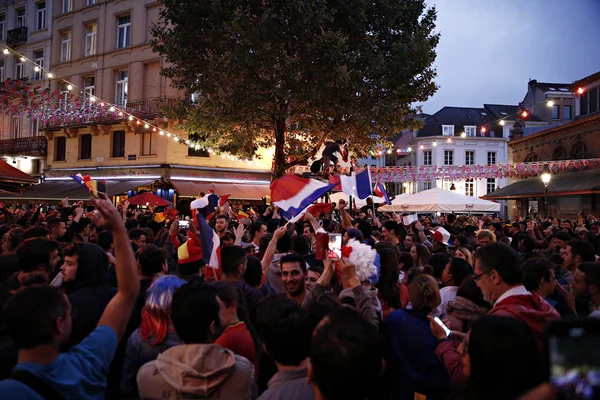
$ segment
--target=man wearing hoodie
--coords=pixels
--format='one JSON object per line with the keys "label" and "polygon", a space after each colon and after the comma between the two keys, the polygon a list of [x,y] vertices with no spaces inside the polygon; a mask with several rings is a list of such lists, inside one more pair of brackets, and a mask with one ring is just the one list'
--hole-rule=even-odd
{"label": "man wearing hoodie", "polygon": [[29,287],[14,295],[6,306],[4,316],[11,336],[20,349],[18,363],[9,379],[0,382],[0,399],[23,399],[66,398],[104,399],[108,372],[119,341],[124,333],[139,290],[135,261],[120,214],[109,201],[91,200],[102,215],[101,224],[112,230],[115,237],[116,266],[119,285],[117,292],[106,306],[93,332],[68,352],[61,354],[60,349],[68,340],[71,333],[73,309],[68,298],[58,288],[47,286],[37,286]]}
{"label": "man wearing hoodie", "polygon": [[140,399],[187,398],[216,399],[256,399],[255,369],[248,360],[216,344],[211,343],[211,338],[220,324],[219,317],[220,308],[214,288],[204,283],[194,282],[181,286],[173,296],[171,318],[177,334],[184,344],[170,348],[158,356],[156,360],[148,363],[140,368],[137,377]]}
{"label": "man wearing hoodie", "polygon": [[510,247],[502,243],[493,243],[479,248],[475,254],[475,273],[474,280],[482,291],[484,299],[494,307],[487,314],[516,318],[522,320],[530,326],[540,342],[542,342],[543,330],[548,321],[560,318],[559,312],[536,293],[530,293],[522,284],[523,276],[520,257],[517,252]]}

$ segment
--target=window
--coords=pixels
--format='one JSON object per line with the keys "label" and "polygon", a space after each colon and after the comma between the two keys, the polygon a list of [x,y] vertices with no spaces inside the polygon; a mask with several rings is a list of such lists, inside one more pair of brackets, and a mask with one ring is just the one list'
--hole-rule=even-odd
{"label": "window", "polygon": [[5,34],[5,14],[0,14],[0,40],[4,40],[6,39]]}
{"label": "window", "polygon": [[16,28],[24,27],[26,23],[25,16],[25,9],[23,8],[16,10]]}
{"label": "window", "polygon": [[444,165],[453,165],[453,151],[451,150],[444,150]]}
{"label": "window", "polygon": [[117,45],[118,49],[127,47],[130,45],[131,23],[131,16],[129,15],[118,17],[118,22]]}
{"label": "window", "polygon": [[70,61],[71,57],[71,31],[67,31],[62,33],[61,34],[61,55],[60,59],[62,63],[63,62]]}
{"label": "window", "polygon": [[496,153],[494,152],[488,152],[487,155],[487,164],[490,165],[496,164]]}
{"label": "window", "polygon": [[58,136],[60,137],[55,137],[55,146],[54,161],[65,161],[66,151],[66,137],[62,136]]}
{"label": "window", "polygon": [[488,194],[495,191],[496,189],[496,179],[494,178],[487,178],[486,185],[486,194]]}
{"label": "window", "polygon": [[142,148],[141,151],[141,155],[147,156],[148,155],[156,155],[156,133],[151,131],[141,133]]}
{"label": "window", "polygon": [[193,157],[210,157],[210,156],[207,150],[203,148],[198,148],[188,147],[188,156]]}
{"label": "window", "polygon": [[31,137],[35,137],[39,136],[39,124],[40,120],[36,118],[30,118],[29,121],[29,136]]}
{"label": "window", "polygon": [[474,196],[474,180],[472,179],[467,179],[465,182],[465,195],[470,196]]}
{"label": "window", "polygon": [[92,134],[83,134],[79,136],[80,140],[80,148],[79,159],[83,160],[87,160],[91,159],[92,138]]}
{"label": "window", "polygon": [[560,106],[558,105],[553,105],[552,108],[552,116],[551,118],[556,120],[560,118],[559,113]]}
{"label": "window", "polygon": [[6,79],[4,64],[4,59],[0,60],[0,82],[4,82]]}
{"label": "window", "polygon": [[113,158],[124,157],[125,153],[125,130],[120,130],[122,131],[117,131],[113,132],[112,151],[111,155]]}
{"label": "window", "polygon": [[589,114],[594,113],[598,111],[598,87],[595,87],[589,91]]}
{"label": "window", "polygon": [[423,152],[423,165],[432,165],[432,154],[431,150],[429,150]]}
{"label": "window", "polygon": [[85,97],[91,97],[95,95],[95,78],[94,76],[84,77],[84,91]]}
{"label": "window", "polygon": [[586,145],[580,142],[580,143],[575,144],[572,148],[571,153],[571,159],[583,159],[587,158],[587,149]]}
{"label": "window", "polygon": [[474,159],[475,161],[475,152],[473,151],[466,151],[465,154],[465,165],[473,165],[475,164]]}
{"label": "window", "polygon": [[444,136],[454,136],[454,125],[442,125],[442,132]]}
{"label": "window", "polygon": [[96,46],[97,28],[97,24],[93,23],[85,26],[85,56],[88,56],[96,54]]}
{"label": "window", "polygon": [[553,161],[566,160],[567,158],[567,154],[566,150],[564,146],[559,146],[553,151],[552,158]]}
{"label": "window", "polygon": [[88,6],[96,4],[96,0],[87,0],[86,3],[87,7]]}
{"label": "window", "polygon": [[116,97],[115,101],[116,105],[121,106],[126,106],[127,101],[128,85],[128,70],[117,71],[116,86]]}
{"label": "window", "polygon": [[15,61],[15,79],[22,79],[24,76],[24,63],[20,58],[16,58]]}
{"label": "window", "polygon": [[[43,78],[44,60],[44,51],[42,50],[37,50],[33,52],[33,56],[36,67],[34,67],[34,80],[40,80]],[[37,71],[36,69],[37,66]]]}
{"label": "window", "polygon": [[539,162],[540,160],[540,158],[538,154],[536,153],[531,153],[525,158],[524,162]]}
{"label": "window", "polygon": [[46,3],[44,2],[40,2],[36,4],[37,11],[36,16],[36,30],[41,30],[46,28]]}
{"label": "window", "polygon": [[465,130],[466,136],[471,137],[475,137],[476,135],[476,126],[465,126]]}
{"label": "window", "polygon": [[580,115],[583,116],[588,114],[588,92],[584,92],[580,97]]}
{"label": "window", "polygon": [[67,13],[71,11],[71,5],[72,7],[71,1],[73,0],[62,0],[62,12],[63,14]]}
{"label": "window", "polygon": [[423,182],[423,190],[430,190],[432,187],[432,182],[429,180]]}
{"label": "window", "polygon": [[567,105],[563,106],[563,118],[566,120],[568,120],[572,118],[572,106],[570,105]]}
{"label": "window", "polygon": [[22,119],[18,116],[13,116],[11,122],[11,137],[12,139],[16,139],[21,138],[22,132]]}

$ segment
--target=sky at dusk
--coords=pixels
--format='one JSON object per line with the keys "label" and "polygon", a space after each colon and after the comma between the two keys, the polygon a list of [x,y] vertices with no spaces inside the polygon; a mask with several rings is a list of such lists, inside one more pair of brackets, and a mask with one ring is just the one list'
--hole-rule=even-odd
{"label": "sky at dusk", "polygon": [[430,6],[435,5],[438,13],[437,29],[441,34],[435,65],[438,73],[436,82],[440,87],[437,93],[423,104],[423,112],[432,114],[445,106],[481,107],[483,103],[518,104],[525,95],[529,78],[543,82],[570,83],[600,70],[600,0],[426,0]]}

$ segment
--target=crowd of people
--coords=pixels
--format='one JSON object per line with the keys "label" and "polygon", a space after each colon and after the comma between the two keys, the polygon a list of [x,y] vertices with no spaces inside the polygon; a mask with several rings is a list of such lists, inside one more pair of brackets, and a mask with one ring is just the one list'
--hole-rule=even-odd
{"label": "crowd of people", "polygon": [[[437,217],[423,216],[406,227],[397,213],[376,214],[372,204],[352,211],[342,199],[329,214],[313,215],[307,212],[296,224],[282,220],[276,206],[257,206],[241,220],[227,204],[208,221],[221,241],[218,265],[207,265],[201,235],[192,217],[188,229],[181,229],[178,219],[167,220],[161,212],[114,205],[105,198],[69,205],[67,198],[57,208],[1,208],[0,299],[0,399],[263,399],[267,400],[344,399],[526,399],[554,398],[545,362],[544,329],[549,322],[563,318],[600,319],[600,267],[598,260],[600,222],[591,216],[570,220],[554,218],[503,221],[498,218],[449,214]],[[317,254],[317,237],[331,233],[343,234],[342,258],[334,259]]]}

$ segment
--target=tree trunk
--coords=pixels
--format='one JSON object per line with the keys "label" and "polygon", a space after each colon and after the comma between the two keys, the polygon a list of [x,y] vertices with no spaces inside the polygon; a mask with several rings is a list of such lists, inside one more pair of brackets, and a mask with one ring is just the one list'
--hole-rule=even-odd
{"label": "tree trunk", "polygon": [[275,124],[275,151],[273,161],[272,170],[273,180],[283,176],[285,173],[286,158],[285,151],[285,119],[280,117],[276,119]]}

